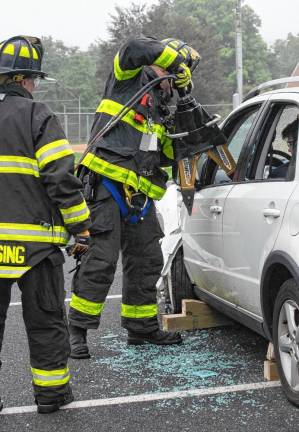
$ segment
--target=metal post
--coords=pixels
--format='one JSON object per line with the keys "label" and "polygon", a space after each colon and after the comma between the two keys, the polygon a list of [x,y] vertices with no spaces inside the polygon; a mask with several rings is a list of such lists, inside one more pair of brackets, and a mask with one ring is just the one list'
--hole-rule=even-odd
{"label": "metal post", "polygon": [[78,142],[80,145],[81,141],[81,99],[79,94],[78,103],[78,139],[79,137]]}
{"label": "metal post", "polygon": [[68,117],[66,111],[66,106],[67,105],[63,104],[64,114],[64,126],[65,134],[68,140]]}
{"label": "metal post", "polygon": [[90,129],[89,114],[87,114],[86,117],[86,141],[88,144],[89,139]]}
{"label": "metal post", "polygon": [[241,6],[242,0],[236,0],[236,14],[235,18],[236,24],[235,22],[236,30],[235,44],[236,56],[236,67],[237,87],[237,91],[239,95],[239,103],[241,103],[243,99],[243,76],[242,53],[242,21]]}

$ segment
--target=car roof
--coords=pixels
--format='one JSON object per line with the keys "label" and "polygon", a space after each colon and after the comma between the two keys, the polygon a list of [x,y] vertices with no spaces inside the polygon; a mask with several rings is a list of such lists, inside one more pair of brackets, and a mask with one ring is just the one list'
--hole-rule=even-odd
{"label": "car roof", "polygon": [[[298,88],[299,84],[299,76],[292,76],[290,77],[285,77],[268,81],[261,84],[254,88],[243,98],[243,102],[244,102],[258,95],[260,95],[263,90],[268,89],[272,89],[273,87],[280,86],[284,86],[283,90],[288,92],[292,92],[293,90]],[[273,90],[268,93],[272,94],[278,91],[278,88],[277,90]],[[296,94],[299,90],[295,90]],[[294,84],[295,82],[295,88],[294,86],[293,88]]]}

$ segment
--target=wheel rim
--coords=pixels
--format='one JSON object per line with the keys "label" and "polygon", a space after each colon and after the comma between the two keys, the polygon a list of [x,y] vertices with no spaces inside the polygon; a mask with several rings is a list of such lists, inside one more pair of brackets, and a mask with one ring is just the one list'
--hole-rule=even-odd
{"label": "wheel rim", "polygon": [[282,368],[286,379],[290,387],[295,391],[299,391],[299,344],[299,308],[296,302],[292,300],[287,300],[282,306],[279,314],[278,331],[278,345],[281,363]]}

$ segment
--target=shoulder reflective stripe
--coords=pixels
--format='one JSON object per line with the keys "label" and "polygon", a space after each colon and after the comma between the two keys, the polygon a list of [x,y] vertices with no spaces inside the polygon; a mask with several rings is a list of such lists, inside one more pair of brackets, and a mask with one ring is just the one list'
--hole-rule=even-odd
{"label": "shoulder reflective stripe", "polygon": [[61,386],[69,382],[70,378],[70,372],[68,367],[62,369],[49,371],[32,368],[31,369],[32,374],[33,378],[33,384],[43,387],[48,387]]}
{"label": "shoulder reflective stripe", "polygon": [[134,77],[139,73],[142,68],[142,67],[130,70],[122,70],[119,63],[119,53],[117,53],[114,59],[114,74],[117,80],[126,80],[130,79]]}
{"label": "shoulder reflective stripe", "polygon": [[127,169],[110,163],[96,156],[89,152],[84,158],[81,164],[85,166],[95,172],[104,175],[109,178],[116,181],[132,186],[137,193],[138,190],[138,181],[136,173],[132,171]]}
{"label": "shoulder reflective stripe", "polygon": [[37,162],[36,160],[27,157],[19,156],[0,156],[0,173],[22,174],[31,175],[36,176],[34,177],[39,177],[39,172]]}
{"label": "shoulder reflective stripe", "polygon": [[19,278],[26,272],[32,268],[29,266],[24,266],[20,267],[14,266],[15,267],[9,266],[0,266],[0,279],[3,278],[10,278],[14,279]]}
{"label": "shoulder reflective stripe", "polygon": [[36,152],[36,156],[38,163],[39,168],[41,169],[48,163],[68,155],[74,154],[73,150],[69,144],[68,140],[62,139],[47,144],[43,146]]}
{"label": "shoulder reflective stripe", "polygon": [[160,200],[164,195],[166,191],[166,190],[156,185],[155,185],[151,182],[143,177],[139,177],[139,183],[138,190],[140,191],[150,198]]}
{"label": "shoulder reflective stripe", "polygon": [[[124,105],[109,99],[103,99],[95,112],[102,113],[100,112],[113,116],[120,112]],[[149,127],[146,122],[142,124],[135,122],[134,117],[137,112],[131,109],[127,111],[127,113],[123,116],[121,120],[125,122],[142,133],[149,133],[150,131]],[[162,125],[155,123],[151,126],[151,130],[155,132],[160,140],[162,138],[166,128]]]}
{"label": "shoulder reflective stripe", "polygon": [[85,201],[83,201],[83,202],[79,204],[65,209],[66,208],[60,208],[64,221],[65,224],[68,224],[80,222],[85,220],[89,218],[90,212],[87,206]]}
{"label": "shoulder reflective stripe", "polygon": [[135,305],[130,305],[122,304],[121,307],[121,315],[122,317],[131,318],[148,318],[156,316],[158,313],[158,309],[157,304],[147,305],[143,305],[139,306]]}
{"label": "shoulder reflective stripe", "polygon": [[95,316],[99,316],[101,313],[103,309],[104,305],[104,303],[100,303],[94,302],[76,296],[73,292],[71,300],[70,305],[73,309],[86,314]]}
{"label": "shoulder reflective stripe", "polygon": [[66,245],[69,239],[69,235],[65,228],[61,226],[56,226],[48,228],[38,225],[26,224],[0,223],[0,240],[11,240],[15,241],[36,242],[42,242]]}
{"label": "shoulder reflective stripe", "polygon": [[166,46],[161,54],[154,62],[154,64],[166,69],[175,61],[178,55],[178,52],[170,47],[168,46]]}

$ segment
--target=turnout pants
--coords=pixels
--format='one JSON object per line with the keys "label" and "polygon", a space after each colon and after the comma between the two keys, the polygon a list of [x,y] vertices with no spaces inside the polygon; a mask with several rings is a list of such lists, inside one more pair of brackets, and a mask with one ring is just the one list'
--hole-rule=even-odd
{"label": "turnout pants", "polygon": [[[29,343],[30,359],[35,399],[41,402],[60,399],[69,391],[69,382],[70,376],[67,361],[70,351],[69,340],[64,303],[65,294],[64,289],[63,265],[64,259],[62,252],[58,251],[53,253],[22,276],[17,282],[22,294],[23,316]],[[9,279],[0,279],[0,352],[2,346],[5,322],[11,296],[11,287],[14,281]]]}
{"label": "turnout pants", "polygon": [[159,241],[163,235],[157,219],[154,203],[150,208],[144,220],[132,225],[125,222],[121,217],[118,205],[101,184],[98,191],[96,202],[90,205],[92,224],[90,231],[91,235],[90,245],[87,253],[83,256],[81,265],[73,279],[73,293],[70,305],[69,318],[70,323],[76,326],[88,329],[98,328],[105,300],[113,280],[120,251],[122,252],[123,282],[121,316],[122,327],[140,333],[149,333],[159,328],[157,316],[158,312],[156,293],[156,283],[159,277],[163,264],[163,258]]}

